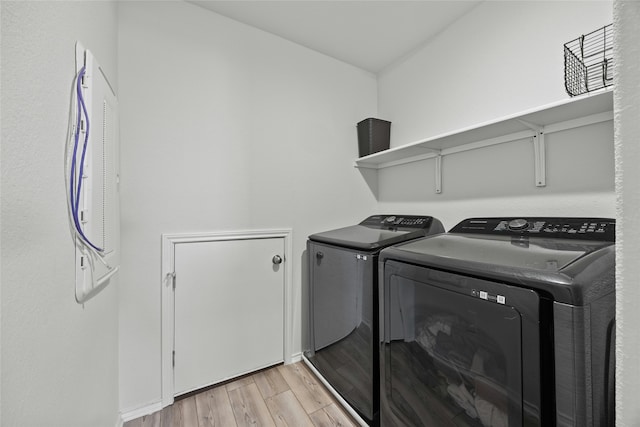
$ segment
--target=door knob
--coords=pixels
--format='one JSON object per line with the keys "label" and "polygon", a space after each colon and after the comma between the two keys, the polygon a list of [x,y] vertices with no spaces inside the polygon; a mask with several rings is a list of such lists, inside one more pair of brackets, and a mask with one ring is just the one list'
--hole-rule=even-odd
{"label": "door knob", "polygon": [[282,263],[283,261],[282,257],[278,255],[274,255],[272,259],[273,264],[278,265]]}

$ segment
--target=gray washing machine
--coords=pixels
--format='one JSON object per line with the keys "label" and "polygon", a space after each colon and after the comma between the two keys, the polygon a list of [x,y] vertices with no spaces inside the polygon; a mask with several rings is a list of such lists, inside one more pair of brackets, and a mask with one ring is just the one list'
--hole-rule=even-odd
{"label": "gray washing machine", "polygon": [[556,427],[602,427],[614,425],[615,259],[615,220],[599,218],[473,218],[461,222],[448,233],[425,238],[385,249],[380,253],[380,300],[383,349],[381,353],[381,416],[383,426]]}
{"label": "gray washing machine", "polygon": [[374,215],[355,225],[311,235],[307,244],[310,274],[308,343],[304,352],[304,358],[368,425],[379,425],[379,372],[378,281],[378,255],[380,250],[391,245],[408,241],[445,231],[440,221],[428,216],[402,215]]}

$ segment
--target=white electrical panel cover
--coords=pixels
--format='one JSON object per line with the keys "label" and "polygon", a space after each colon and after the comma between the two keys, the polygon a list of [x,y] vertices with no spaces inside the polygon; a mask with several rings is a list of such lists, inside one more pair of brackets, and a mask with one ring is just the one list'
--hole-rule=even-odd
{"label": "white electrical panel cover", "polygon": [[85,73],[80,83],[88,118],[88,124],[84,124],[85,130],[89,132],[82,177],[76,177],[82,180],[82,189],[79,199],[79,207],[78,211],[83,232],[90,242],[101,249],[101,261],[92,256],[86,246],[76,243],[76,300],[82,304],[108,285],[119,268],[120,233],[119,206],[119,135],[118,104],[116,95],[103,70],[90,51],[77,42],[76,49],[76,61],[77,73],[85,66]]}

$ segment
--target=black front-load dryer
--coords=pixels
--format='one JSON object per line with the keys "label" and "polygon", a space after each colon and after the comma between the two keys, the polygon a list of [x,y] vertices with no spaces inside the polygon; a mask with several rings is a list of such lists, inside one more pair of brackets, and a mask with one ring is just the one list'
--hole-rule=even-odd
{"label": "black front-load dryer", "polygon": [[564,427],[601,427],[614,425],[614,384],[615,254],[614,249],[615,223],[612,219],[592,218],[475,218],[463,221],[447,233],[425,238],[383,250],[380,255],[381,339],[381,417],[383,426]]}
{"label": "black front-load dryer", "polygon": [[440,221],[428,216],[402,215],[374,215],[355,225],[311,235],[307,245],[309,261],[309,322],[308,341],[305,346],[304,359],[352,409],[368,425],[379,425],[379,368],[378,285],[377,264],[379,251],[387,246],[412,240],[445,231]]}

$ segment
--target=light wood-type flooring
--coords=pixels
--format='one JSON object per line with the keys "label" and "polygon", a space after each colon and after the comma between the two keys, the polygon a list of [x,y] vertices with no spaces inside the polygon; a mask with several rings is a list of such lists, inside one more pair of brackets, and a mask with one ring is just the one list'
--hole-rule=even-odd
{"label": "light wood-type flooring", "polygon": [[302,361],[291,365],[279,365],[206,390],[197,394],[177,400],[171,405],[158,412],[125,423],[123,427],[266,427],[270,426],[309,427],[354,427],[359,426],[345,411]]}

